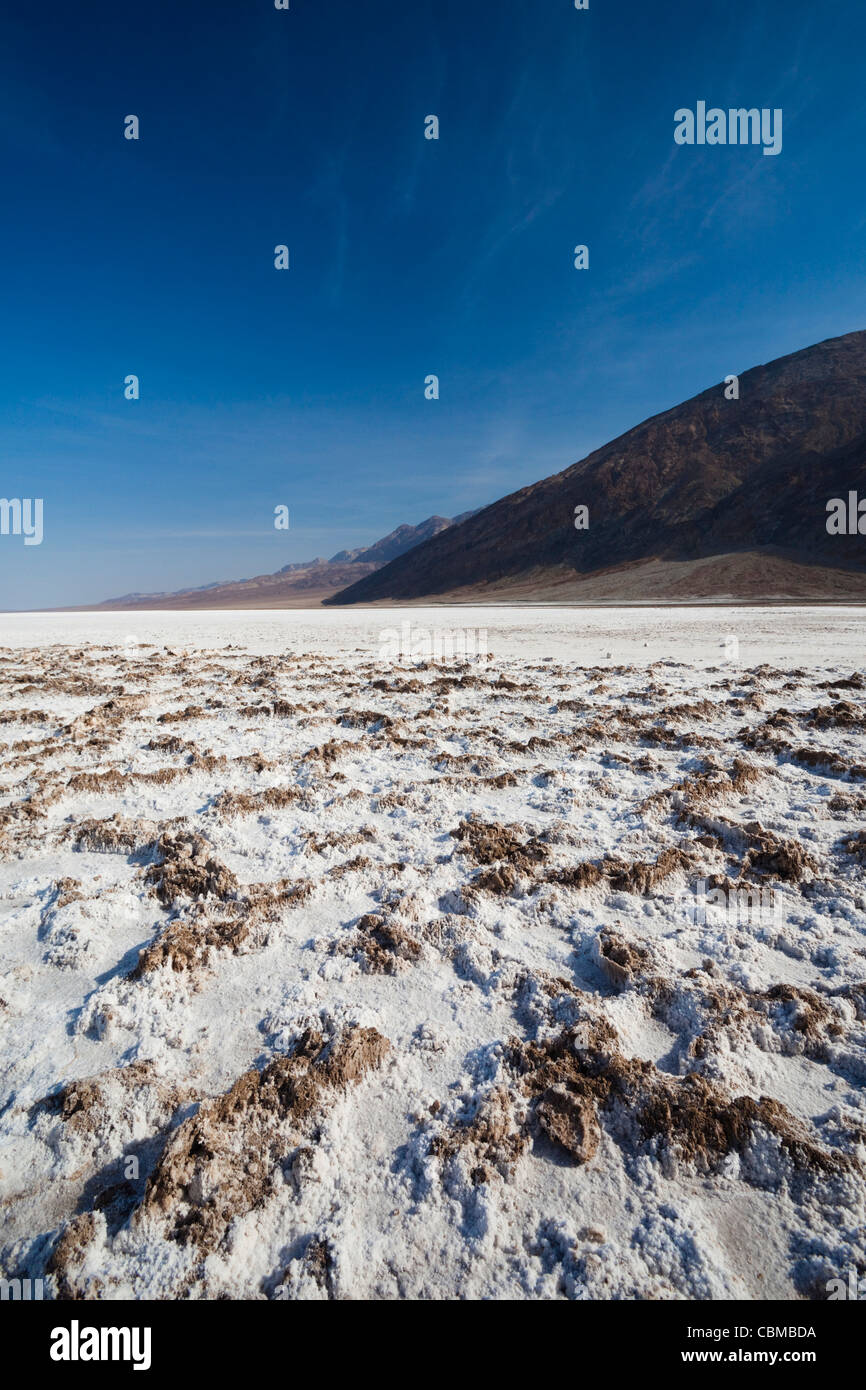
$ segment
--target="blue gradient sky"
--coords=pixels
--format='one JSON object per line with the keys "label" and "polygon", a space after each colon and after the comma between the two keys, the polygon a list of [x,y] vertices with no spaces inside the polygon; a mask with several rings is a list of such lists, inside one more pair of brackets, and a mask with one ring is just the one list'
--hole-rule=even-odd
{"label": "blue gradient sky", "polygon": [[[0,496],[45,498],[45,540],[39,548],[0,536],[0,607],[49,606],[246,576],[374,540],[401,522],[474,508],[563,467],[625,429],[736,371],[866,324],[866,92],[862,79],[866,13],[857,3],[595,0],[581,13],[567,0],[294,0],[287,14],[267,0],[143,0],[139,3],[13,2],[0,21],[0,148],[3,164]],[[673,144],[674,111],[704,98],[710,105],[784,108],[784,150],[770,159],[757,148],[687,148]],[[273,531],[273,507],[289,505],[293,529]],[[573,270],[574,244],[590,245],[590,271]],[[291,271],[273,269],[275,244],[291,246]],[[141,401],[123,400],[127,373],[141,377]],[[123,117],[140,116],[141,141],[123,139]],[[424,400],[426,374],[440,375],[441,400]],[[441,117],[439,142],[423,139],[427,113]]]}

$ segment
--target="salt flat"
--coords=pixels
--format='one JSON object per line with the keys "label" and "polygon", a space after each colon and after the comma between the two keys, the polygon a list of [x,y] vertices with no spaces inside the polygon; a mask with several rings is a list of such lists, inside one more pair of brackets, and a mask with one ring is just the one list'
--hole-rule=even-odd
{"label": "salt flat", "polygon": [[[824,1298],[826,1281],[863,1264],[866,1042],[864,654],[862,609],[525,609],[489,608],[3,616],[0,620],[0,1270],[44,1279],[54,1297],[433,1298]],[[413,643],[442,630],[486,633],[488,660],[401,661],[382,654],[405,622]]]}
{"label": "salt flat", "polygon": [[863,606],[805,607],[732,607],[584,609],[573,607],[460,607],[251,611],[87,613],[65,614],[43,613],[0,614],[0,644],[12,647],[78,643],[179,643],[198,648],[239,642],[252,653],[310,650],[333,654],[363,649],[373,657],[378,653],[383,632],[409,622],[414,630],[486,630],[493,655],[555,656],[559,659],[593,662],[612,650],[617,659],[647,664],[660,658],[712,665],[730,637],[739,641],[739,660],[746,665],[823,663],[863,660],[866,649],[866,610]]}

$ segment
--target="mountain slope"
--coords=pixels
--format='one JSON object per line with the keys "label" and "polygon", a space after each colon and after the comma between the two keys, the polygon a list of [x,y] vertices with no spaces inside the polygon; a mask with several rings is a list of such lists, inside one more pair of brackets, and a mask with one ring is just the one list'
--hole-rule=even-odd
{"label": "mountain slope", "polygon": [[[675,568],[710,556],[745,557],[756,593],[762,581],[758,555],[777,557],[775,589],[790,569],[800,595],[807,597],[813,570],[815,596],[825,598],[835,585],[827,571],[852,571],[852,589],[865,592],[866,540],[859,536],[829,536],[826,530],[826,501],[858,487],[866,493],[866,333],[858,332],[827,341],[743,373],[739,380],[740,400],[726,400],[723,384],[644,422],[566,470],[508,496],[335,595],[329,603],[404,601],[439,595],[478,597],[521,584],[528,597],[570,574],[576,598],[586,576],[633,566],[635,598],[640,596],[642,566],[659,560]],[[574,508],[580,503],[589,507],[589,530],[574,528]],[[619,598],[629,596],[619,583]]]}

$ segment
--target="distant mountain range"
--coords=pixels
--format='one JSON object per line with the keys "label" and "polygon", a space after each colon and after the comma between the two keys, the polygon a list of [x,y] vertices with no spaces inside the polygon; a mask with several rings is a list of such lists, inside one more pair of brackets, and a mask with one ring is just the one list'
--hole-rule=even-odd
{"label": "distant mountain range", "polygon": [[[418,602],[513,602],[866,601],[866,534],[857,533],[856,508],[862,498],[866,532],[866,331],[826,341],[742,373],[736,381],[716,384],[690,400],[649,419],[562,472],[513,493],[479,511],[400,526],[374,545],[285,567],[275,574],[167,594],[133,594],[101,604],[99,608],[254,608]],[[854,534],[828,533],[828,501],[853,497]]]}
{"label": "distant mountain range", "polygon": [[[856,491],[866,500],[866,333],[856,331],[744,372],[738,379],[739,399],[727,399],[725,383],[717,384],[687,402],[650,419],[560,473],[511,494],[358,580],[326,601],[332,604],[450,600],[640,601],[644,600],[804,598],[816,600],[866,598],[866,535],[828,535],[826,502]],[[576,506],[588,507],[588,529],[575,530]]]}
{"label": "distant mountain range", "polygon": [[341,551],[332,557],[331,563],[336,564],[344,562],[383,565],[402,555],[423,542],[475,515],[476,511],[466,511],[450,519],[436,515],[414,527],[403,524],[372,546],[351,551]]}
{"label": "distant mountain range", "polygon": [[403,554],[411,548],[474,515],[470,510],[454,518],[432,516],[417,526],[402,525],[369,547],[340,551],[329,560],[319,557],[309,561],[288,564],[277,572],[248,579],[213,583],[205,586],[172,592],[133,593],[95,605],[100,609],[125,611],[131,609],[256,608],[311,607],[320,605],[324,598]]}

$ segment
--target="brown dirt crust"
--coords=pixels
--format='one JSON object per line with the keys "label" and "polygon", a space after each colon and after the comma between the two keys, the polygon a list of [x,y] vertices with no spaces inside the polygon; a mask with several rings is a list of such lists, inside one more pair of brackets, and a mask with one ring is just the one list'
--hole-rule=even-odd
{"label": "brown dirt crust", "polygon": [[306,1032],[291,1055],[276,1057],[260,1071],[254,1069],[242,1075],[225,1095],[202,1103],[197,1113],[177,1128],[148,1182],[137,1219],[155,1217],[166,1223],[168,1237],[183,1243],[193,1242],[202,1252],[216,1248],[233,1219],[261,1204],[271,1189],[275,1168],[313,1135],[314,1121],[339,1093],[382,1064],[391,1044],[374,1029],[355,1027],[328,1044],[319,1033]]}

